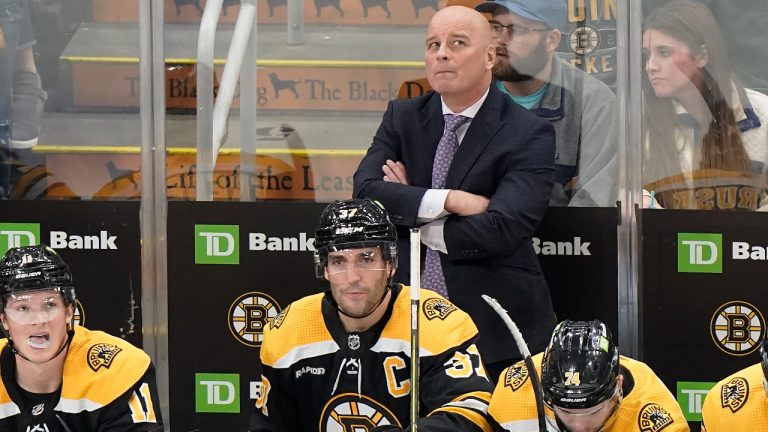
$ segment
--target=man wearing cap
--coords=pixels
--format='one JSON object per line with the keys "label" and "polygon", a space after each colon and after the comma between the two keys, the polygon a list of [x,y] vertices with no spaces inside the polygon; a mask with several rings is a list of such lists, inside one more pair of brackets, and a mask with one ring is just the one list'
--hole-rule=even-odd
{"label": "man wearing cap", "polygon": [[494,70],[495,86],[514,100],[554,126],[556,134],[556,179],[549,205],[557,206],[614,206],[617,198],[618,158],[618,146],[616,134],[616,98],[606,85],[557,57],[555,51],[560,42],[562,29],[566,27],[567,10],[563,0],[501,0],[483,2],[476,6],[476,10],[491,14],[490,22],[497,53]]}

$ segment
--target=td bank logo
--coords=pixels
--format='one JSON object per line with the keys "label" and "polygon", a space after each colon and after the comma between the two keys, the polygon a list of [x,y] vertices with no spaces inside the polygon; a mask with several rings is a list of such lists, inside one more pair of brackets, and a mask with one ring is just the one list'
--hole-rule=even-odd
{"label": "td bank logo", "polygon": [[705,397],[709,390],[717,383],[711,382],[677,382],[677,401],[681,408],[685,418],[688,421],[702,421],[702,408]]}
{"label": "td bank logo", "polygon": [[199,225],[195,224],[195,264],[239,264],[239,225]]}
{"label": "td bank logo", "polygon": [[678,272],[687,273],[722,273],[722,234],[692,233],[678,233]]}
{"label": "td bank logo", "polygon": [[201,413],[240,413],[240,387],[238,374],[229,374],[195,373],[195,390],[196,412]]}
{"label": "td bank logo", "polygon": [[37,223],[0,223],[0,253],[5,254],[10,248],[36,245],[40,244],[40,225]]}

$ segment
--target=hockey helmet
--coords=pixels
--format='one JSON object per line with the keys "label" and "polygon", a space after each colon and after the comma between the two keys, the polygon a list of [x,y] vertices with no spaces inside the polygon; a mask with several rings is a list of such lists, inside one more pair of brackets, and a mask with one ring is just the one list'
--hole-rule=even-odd
{"label": "hockey helmet", "polygon": [[384,259],[391,262],[393,267],[397,267],[397,234],[395,226],[390,221],[386,211],[379,202],[365,199],[352,199],[332,202],[321,213],[320,222],[315,234],[315,250],[314,257],[317,277],[322,278],[324,268],[327,263],[328,253],[333,251],[371,247],[380,247]]}
{"label": "hockey helmet", "polygon": [[26,292],[53,289],[60,292],[65,305],[72,305],[75,301],[75,292],[72,275],[69,267],[55,250],[45,245],[31,246],[12,248],[6,252],[0,263],[0,296],[4,309],[9,296]]}
{"label": "hockey helmet", "polygon": [[541,378],[544,398],[548,405],[571,409],[580,409],[593,407],[613,396],[616,390],[619,367],[619,352],[606,325],[598,320],[588,321],[575,321],[565,320],[555,328],[550,342],[544,353],[542,360],[542,374]]}

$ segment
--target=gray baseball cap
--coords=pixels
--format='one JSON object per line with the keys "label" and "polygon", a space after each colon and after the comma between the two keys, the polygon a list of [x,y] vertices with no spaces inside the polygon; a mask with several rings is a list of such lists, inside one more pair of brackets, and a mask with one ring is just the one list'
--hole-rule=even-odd
{"label": "gray baseball cap", "polygon": [[528,20],[541,22],[554,29],[558,29],[562,31],[567,31],[567,9],[564,0],[499,0],[495,1],[486,1],[477,5],[475,9],[480,12],[487,13],[495,13],[500,8],[504,8],[511,13]]}

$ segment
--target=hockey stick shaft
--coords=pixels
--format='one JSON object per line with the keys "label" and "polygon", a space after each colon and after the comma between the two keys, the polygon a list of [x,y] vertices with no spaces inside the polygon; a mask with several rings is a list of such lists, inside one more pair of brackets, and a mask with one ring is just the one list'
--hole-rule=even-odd
{"label": "hockey stick shaft", "polygon": [[520,331],[505,309],[499,304],[497,300],[483,293],[482,297],[501,318],[509,330],[512,335],[528,369],[534,391],[537,410],[538,422],[540,432],[546,432],[547,429],[544,411],[542,388],[540,380],[531,357],[531,355],[526,343]]}
{"label": "hockey stick shaft", "polygon": [[421,267],[421,237],[419,228],[410,228],[410,275],[411,297],[410,350],[411,348],[410,358],[411,362],[410,373],[411,389],[410,424],[412,432],[417,432],[417,421],[419,417],[419,320],[421,276],[420,265]]}

